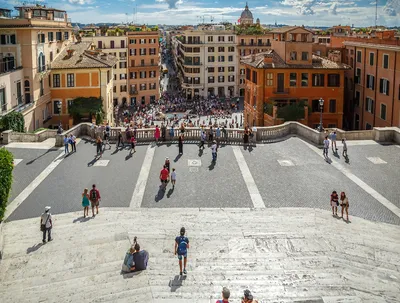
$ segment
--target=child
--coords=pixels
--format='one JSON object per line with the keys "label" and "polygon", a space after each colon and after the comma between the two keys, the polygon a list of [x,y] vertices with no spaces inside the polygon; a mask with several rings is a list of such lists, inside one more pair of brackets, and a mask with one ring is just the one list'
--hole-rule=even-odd
{"label": "child", "polygon": [[131,153],[133,149],[134,153],[135,151],[136,153],[135,146],[136,141],[134,136],[132,136],[130,140],[131,144],[131,151],[130,151]]}
{"label": "child", "polygon": [[170,171],[170,162],[168,157],[166,157],[164,165],[165,165],[168,171],[169,173]]}
{"label": "child", "polygon": [[171,178],[171,182],[173,186],[173,188],[174,188],[176,181],[176,175],[175,168],[172,169]]}

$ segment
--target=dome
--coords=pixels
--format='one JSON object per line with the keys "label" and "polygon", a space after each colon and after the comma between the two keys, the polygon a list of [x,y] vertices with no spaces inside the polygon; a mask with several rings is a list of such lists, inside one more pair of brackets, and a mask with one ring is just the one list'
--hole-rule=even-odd
{"label": "dome", "polygon": [[245,9],[241,14],[241,19],[253,19],[253,16],[251,12],[248,8],[247,2],[245,8]]}

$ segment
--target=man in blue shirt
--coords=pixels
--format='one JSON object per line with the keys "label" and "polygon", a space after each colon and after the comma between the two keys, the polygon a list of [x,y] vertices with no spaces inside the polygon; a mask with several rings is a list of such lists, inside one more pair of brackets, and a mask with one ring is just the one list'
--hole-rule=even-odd
{"label": "man in blue shirt", "polygon": [[148,252],[144,250],[140,250],[140,245],[137,243],[131,248],[130,253],[131,253],[128,259],[128,268],[129,266],[131,272],[138,271],[146,270],[149,257],[149,256]]}
{"label": "man in blue shirt", "polygon": [[334,151],[335,153],[334,146],[337,151],[338,149],[336,145],[337,136],[336,131],[333,131],[330,135],[332,149],[333,153]]}

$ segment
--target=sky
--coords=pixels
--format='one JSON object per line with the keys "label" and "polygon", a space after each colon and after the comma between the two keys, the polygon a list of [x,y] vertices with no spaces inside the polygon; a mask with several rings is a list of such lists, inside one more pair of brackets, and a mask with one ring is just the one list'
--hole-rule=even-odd
{"label": "sky", "polygon": [[[165,24],[174,25],[197,24],[203,22],[217,22],[226,21],[236,23],[245,6],[245,2],[234,2],[228,0],[102,0],[39,0],[38,2],[60,9],[66,10],[72,22],[87,23],[99,23],[104,22],[123,23],[135,21],[140,24]],[[249,0],[248,5],[253,14],[254,19],[259,18],[262,24],[280,24],[313,26],[352,25],[360,27],[375,25],[375,0],[271,0],[267,1]],[[391,26],[400,26],[400,0],[378,0],[378,25]],[[5,1],[7,9],[22,4],[23,0],[0,0],[0,7]]]}

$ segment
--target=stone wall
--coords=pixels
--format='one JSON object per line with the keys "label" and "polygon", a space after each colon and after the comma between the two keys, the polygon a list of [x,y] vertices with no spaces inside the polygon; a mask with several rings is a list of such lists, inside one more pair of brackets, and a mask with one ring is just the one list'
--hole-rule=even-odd
{"label": "stone wall", "polygon": [[13,142],[42,142],[50,138],[54,138],[56,136],[57,130],[46,129],[36,133],[23,133],[15,132],[11,130],[9,130],[2,132],[3,143],[6,144]]}

